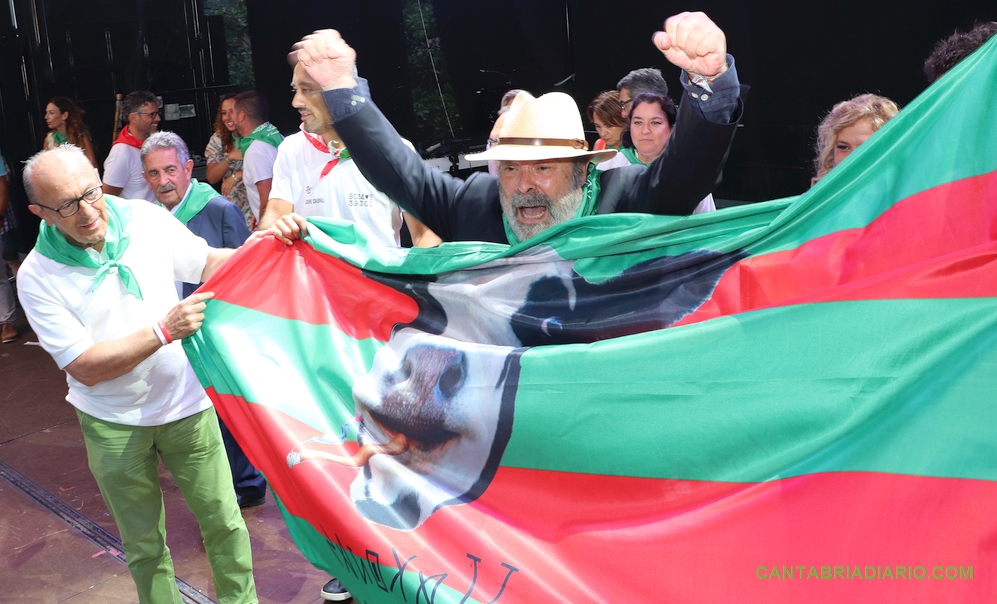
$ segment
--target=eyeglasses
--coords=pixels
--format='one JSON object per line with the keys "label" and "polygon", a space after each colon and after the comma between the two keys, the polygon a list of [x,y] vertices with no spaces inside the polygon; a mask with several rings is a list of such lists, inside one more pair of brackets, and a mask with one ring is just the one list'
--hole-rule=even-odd
{"label": "eyeglasses", "polygon": [[622,110],[627,108],[627,105],[631,103],[633,99],[629,99],[625,101],[620,101],[619,104],[620,109]]}
{"label": "eyeglasses", "polygon": [[100,185],[99,185],[88,190],[78,198],[68,201],[57,208],[53,208],[36,203],[34,205],[59,213],[63,218],[68,218],[76,214],[80,210],[80,201],[84,201],[91,206],[104,196]]}
{"label": "eyeglasses", "polygon": [[145,116],[146,115],[150,116],[157,115],[162,116],[163,114],[162,110],[157,110],[159,111],[151,112],[135,112],[136,114]]}

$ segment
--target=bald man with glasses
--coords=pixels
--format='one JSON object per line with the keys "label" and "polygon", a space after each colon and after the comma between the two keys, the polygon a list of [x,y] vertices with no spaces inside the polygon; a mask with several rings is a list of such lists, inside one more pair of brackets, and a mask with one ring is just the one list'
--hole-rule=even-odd
{"label": "bald man with glasses", "polygon": [[231,475],[215,411],[188,362],[180,342],[199,328],[210,292],[196,293],[180,302],[173,280],[197,283],[207,280],[236,250],[211,248],[159,205],[105,195],[97,173],[79,148],[67,145],[37,154],[26,162],[23,175],[30,211],[42,220],[38,240],[18,272],[18,295],[41,345],[67,374],[68,401],[75,407],[84,438],[89,465],[120,534],[129,569],[137,587],[139,602],[180,602],[171,559],[166,543],[164,506],[157,468],[160,457],[169,469],[200,526],[219,602],[257,602],[249,536],[231,485]]}

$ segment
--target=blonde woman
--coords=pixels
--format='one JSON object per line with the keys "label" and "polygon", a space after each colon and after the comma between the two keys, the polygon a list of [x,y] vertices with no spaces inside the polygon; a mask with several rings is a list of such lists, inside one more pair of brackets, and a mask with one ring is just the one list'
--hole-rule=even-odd
{"label": "blonde woman", "polygon": [[816,175],[812,180],[812,185],[823,178],[826,174],[899,112],[899,106],[888,98],[872,94],[863,94],[835,105],[818,127],[818,138],[815,148],[816,156],[814,164]]}

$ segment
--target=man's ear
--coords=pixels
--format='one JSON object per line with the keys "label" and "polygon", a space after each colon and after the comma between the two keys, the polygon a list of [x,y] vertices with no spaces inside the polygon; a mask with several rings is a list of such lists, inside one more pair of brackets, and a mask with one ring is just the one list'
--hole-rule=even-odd
{"label": "man's ear", "polygon": [[187,176],[188,180],[191,178],[193,169],[194,163],[192,159],[188,159],[184,167],[186,176]]}
{"label": "man's ear", "polygon": [[28,210],[42,220],[46,222],[50,227],[53,223],[46,215],[43,208],[40,207],[33,204],[28,204]]}

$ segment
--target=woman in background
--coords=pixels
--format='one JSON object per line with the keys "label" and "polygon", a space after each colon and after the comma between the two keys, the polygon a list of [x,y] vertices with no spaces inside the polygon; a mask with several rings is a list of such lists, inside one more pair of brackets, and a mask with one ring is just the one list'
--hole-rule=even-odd
{"label": "woman in background", "polygon": [[896,103],[887,98],[873,94],[863,94],[835,105],[818,127],[818,137],[815,149],[815,176],[812,180],[811,185],[823,178],[826,174],[899,112],[899,108]]}
{"label": "woman in background", "polygon": [[242,153],[235,144],[235,94],[226,94],[221,98],[215,123],[215,131],[205,149],[206,167],[206,180],[213,185],[221,182],[221,194],[240,207],[251,231],[255,229],[256,223],[242,179],[242,168],[243,160]]}
{"label": "woman in background", "polygon": [[[649,165],[663,153],[670,139],[671,133],[676,120],[676,108],[674,102],[670,97],[656,93],[645,92],[635,96],[630,104],[629,124],[632,147],[621,147],[615,158],[597,165],[597,169],[604,170],[632,165]],[[716,207],[712,194],[708,194],[694,209],[693,214],[715,211]]]}
{"label": "woman in background", "polygon": [[589,120],[595,127],[599,137],[592,150],[615,149],[620,150],[624,129],[628,126],[625,118],[621,115],[619,101],[619,93],[614,90],[601,92],[592,102],[587,109],[587,116]]}
{"label": "woman in background", "polygon": [[89,131],[82,119],[84,112],[73,100],[63,96],[55,96],[47,104],[44,118],[49,129],[43,144],[45,151],[67,143],[72,144],[81,148],[94,167],[98,167]]}

